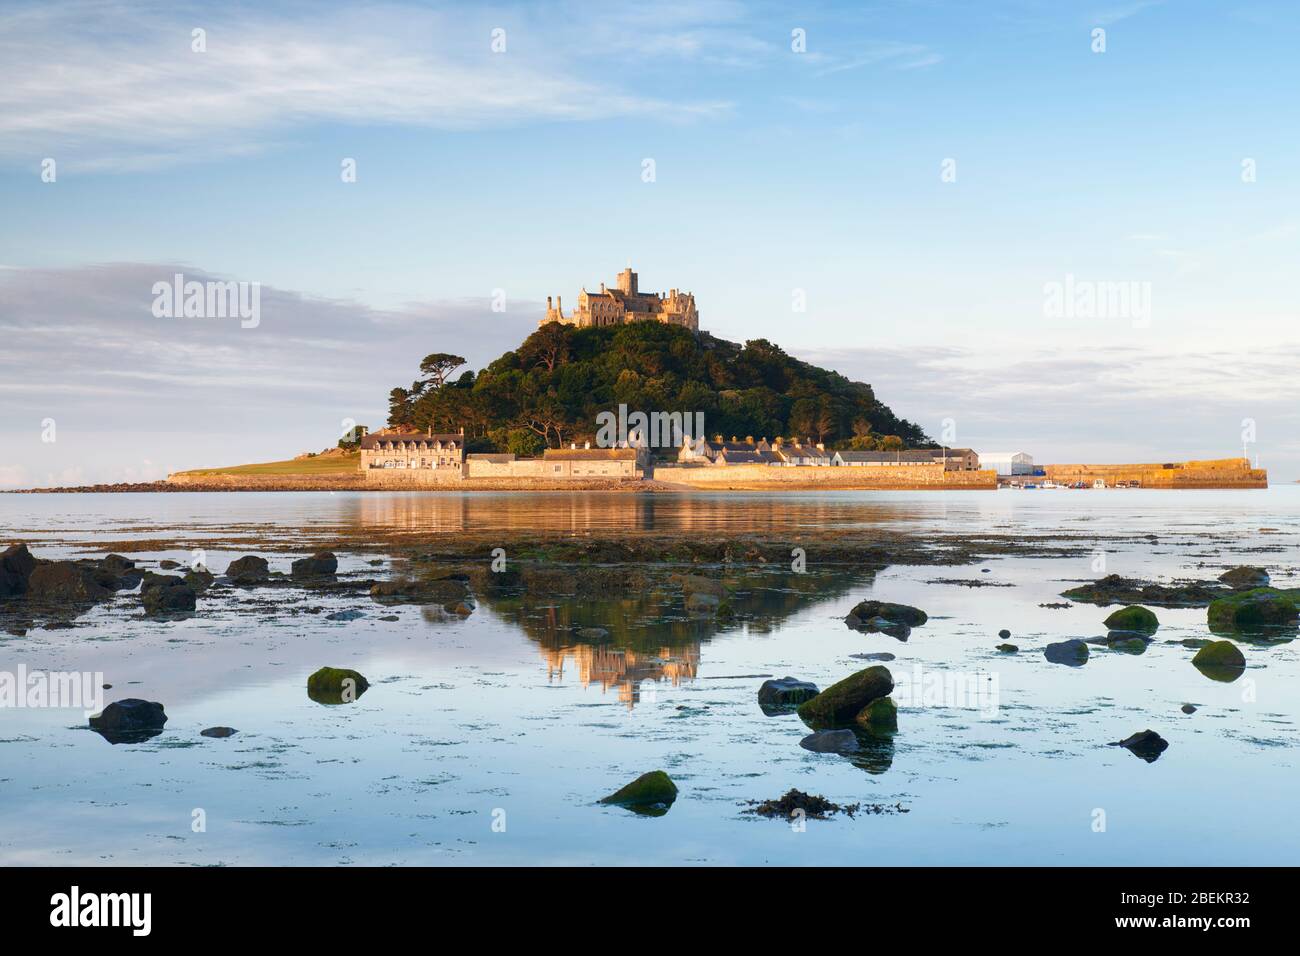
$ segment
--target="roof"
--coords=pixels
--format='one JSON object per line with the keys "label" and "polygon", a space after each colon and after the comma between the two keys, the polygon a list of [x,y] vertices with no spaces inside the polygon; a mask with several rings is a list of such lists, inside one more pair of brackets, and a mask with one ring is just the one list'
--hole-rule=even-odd
{"label": "roof", "polygon": [[932,462],[937,456],[930,450],[914,450],[882,451],[869,451],[841,450],[836,452],[843,461],[874,462]]}
{"label": "roof", "polygon": [[512,453],[472,453],[465,457],[470,460],[475,460],[486,461],[494,463],[507,463],[516,460],[516,456]]}
{"label": "roof", "polygon": [[762,464],[782,464],[782,457],[771,451],[741,450],[733,451],[725,448],[720,456],[729,464],[757,463]]}
{"label": "roof", "polygon": [[549,448],[544,451],[544,460],[636,460],[638,452],[636,448],[593,448],[571,449],[553,449]]}
{"label": "roof", "polygon": [[822,458],[829,459],[833,456],[834,452],[819,449],[813,445],[803,445],[783,444],[773,450],[784,458]]}
{"label": "roof", "polygon": [[444,444],[455,443],[463,446],[464,435],[454,433],[432,434],[421,431],[386,431],[370,433],[362,437],[360,444],[361,449],[372,449],[376,447],[402,442],[423,442],[430,443],[440,441]]}

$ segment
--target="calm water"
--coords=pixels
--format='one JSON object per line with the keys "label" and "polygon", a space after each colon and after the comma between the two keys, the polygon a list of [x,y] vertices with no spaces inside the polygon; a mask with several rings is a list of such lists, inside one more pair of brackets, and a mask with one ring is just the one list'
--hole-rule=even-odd
{"label": "calm water", "polygon": [[[1244,646],[1249,669],[1231,685],[1203,678],[1176,639],[1207,636],[1204,609],[1161,610],[1158,640],[1140,657],[1095,648],[1084,668],[1047,664],[1039,649],[1049,641],[1100,634],[1106,609],[1042,609],[1075,580],[1095,577],[1092,554],[1066,559],[999,558],[960,568],[896,567],[870,574],[770,574],[740,582],[749,606],[767,611],[762,624],[723,628],[670,615],[656,594],[612,594],[605,602],[485,601],[463,622],[414,607],[382,608],[364,599],[275,591],[257,615],[230,599],[201,600],[198,616],[177,622],[144,621],[131,595],[82,616],[77,627],[0,636],[0,670],[103,671],[108,700],[133,695],[165,703],[167,731],[144,744],[114,746],[88,730],[79,710],[0,709],[0,862],[249,864],[520,863],[1085,863],[1293,863],[1298,852],[1300,678],[1297,645]],[[1300,489],[1288,485],[1261,492],[1046,491],[979,493],[768,495],[0,495],[0,539],[26,538],[40,556],[79,553],[79,546],[180,532],[193,543],[271,524],[289,539],[373,530],[500,531],[508,551],[511,530],[670,529],[686,534],[883,527],[938,533],[1129,536],[1104,546],[1107,571],[1142,577],[1212,577],[1231,564],[1263,563],[1281,586],[1300,586]],[[946,674],[996,687],[996,710],[959,698],[900,708],[898,735],[856,759],[803,751],[798,717],[764,717],[754,699],[763,675],[802,677],[824,686],[866,665],[851,655],[890,651],[895,677]],[[845,802],[901,803],[910,813],[809,822],[806,831],[741,813],[747,800],[776,797],[793,787]],[[920,605],[932,618],[906,641],[847,630],[841,617],[868,596]],[[668,815],[651,819],[594,803],[646,769],[671,773],[682,793]],[[356,704],[326,708],[306,698],[305,676],[323,664],[358,668],[373,685]],[[1171,743],[1153,765],[1106,743],[1150,727]],[[573,631],[586,623],[608,627],[611,641],[584,644]],[[341,571],[376,575],[366,556],[341,555]],[[1003,626],[1023,651],[1011,658],[993,652]],[[227,740],[201,738],[197,731],[221,723],[241,731]],[[936,581],[976,578],[1007,587],[966,588]],[[363,619],[339,624],[325,614],[360,607]],[[143,561],[189,557],[179,550],[132,554]],[[211,549],[207,563],[218,571],[236,554]],[[206,832],[191,829],[196,808],[206,814]],[[271,557],[282,571],[297,553]]]}

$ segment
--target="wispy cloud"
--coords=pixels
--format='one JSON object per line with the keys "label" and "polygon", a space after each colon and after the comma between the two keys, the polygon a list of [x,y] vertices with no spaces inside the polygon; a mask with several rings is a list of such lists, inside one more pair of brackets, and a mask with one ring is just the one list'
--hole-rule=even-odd
{"label": "wispy cloud", "polygon": [[[35,163],[47,156],[92,168],[133,169],[194,158],[249,153],[312,123],[388,124],[467,129],[535,122],[565,122],[629,116],[682,120],[715,115],[729,108],[722,101],[647,97],[627,92],[601,75],[586,78],[578,68],[584,58],[551,27],[541,34],[527,22],[506,31],[504,54],[490,50],[493,19],[483,15],[450,17],[418,8],[312,9],[313,16],[287,17],[245,9],[138,6],[82,2],[12,8],[0,15],[0,61],[5,64],[6,83],[0,85],[0,158]],[[205,52],[194,52],[193,30],[204,30]]]}
{"label": "wispy cloud", "polygon": [[820,64],[816,75],[823,76],[874,66],[897,70],[909,70],[925,68],[943,62],[942,54],[923,44],[888,41],[874,44],[865,49],[846,54],[818,54],[814,60]]}

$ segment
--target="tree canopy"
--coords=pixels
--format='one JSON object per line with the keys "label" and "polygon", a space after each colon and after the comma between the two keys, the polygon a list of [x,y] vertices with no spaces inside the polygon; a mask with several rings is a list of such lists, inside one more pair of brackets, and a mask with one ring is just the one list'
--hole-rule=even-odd
{"label": "tree canopy", "polygon": [[875,397],[872,387],[791,357],[769,341],[757,338],[742,345],[663,323],[642,321],[601,328],[578,328],[553,322],[542,326],[513,351],[506,352],[477,374],[469,370],[453,381],[449,375],[466,361],[448,353],[433,353],[420,364],[422,379],[390,393],[390,423],[448,432],[464,427],[471,450],[510,451],[520,455],[595,438],[598,413],[625,403],[630,411],[703,412],[706,434],[802,437],[859,448],[897,447],[931,444],[919,426],[899,418]]}

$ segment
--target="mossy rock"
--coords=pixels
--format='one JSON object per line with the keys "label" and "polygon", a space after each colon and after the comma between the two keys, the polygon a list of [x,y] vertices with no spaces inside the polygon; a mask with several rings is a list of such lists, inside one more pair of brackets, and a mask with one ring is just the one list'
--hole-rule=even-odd
{"label": "mossy rock", "polygon": [[1266,587],[1271,583],[1270,575],[1264,569],[1253,566],[1240,566],[1228,570],[1219,576],[1219,581],[1235,589],[1250,589]]}
{"label": "mossy rock", "polygon": [[1246,664],[1244,656],[1238,647],[1230,641],[1222,640],[1209,643],[1198,650],[1192,661],[1197,667],[1223,667],[1244,668]]}
{"label": "mossy rock", "polygon": [[344,668],[323,667],[309,676],[307,683],[308,696],[317,703],[332,704],[351,703],[360,697],[368,688],[369,684],[365,677],[355,670]]}
{"label": "mossy rock", "polygon": [[1291,593],[1272,588],[1257,588],[1219,598],[1210,604],[1207,613],[1209,627],[1216,632],[1260,632],[1275,628],[1294,628],[1300,618],[1300,612]]}
{"label": "mossy rock", "polygon": [[815,697],[798,706],[798,715],[810,726],[816,728],[850,725],[866,706],[876,699],[888,696],[894,688],[893,676],[885,666],[877,665],[858,672],[828,687]]}
{"label": "mossy rock", "polygon": [[862,727],[872,732],[891,732],[897,730],[897,708],[895,702],[889,697],[882,697],[874,700],[859,711],[855,718],[855,722]]}
{"label": "mossy rock", "polygon": [[910,628],[925,625],[929,616],[921,609],[906,605],[872,600],[859,602],[847,615],[846,622],[850,627],[861,627],[878,619],[894,625],[905,625]]}
{"label": "mossy rock", "polygon": [[1116,611],[1106,618],[1104,625],[1112,631],[1129,631],[1144,634],[1154,633],[1159,627],[1158,617],[1148,608],[1138,605],[1132,605]]}
{"label": "mossy rock", "polygon": [[666,772],[659,769],[644,774],[612,794],[600,800],[600,803],[622,806],[641,814],[658,816],[666,813],[678,795],[678,789]]}
{"label": "mossy rock", "polygon": [[1019,647],[1016,645],[1008,643],[1004,643],[996,646],[996,649],[1000,652],[1006,654],[1013,654],[1018,653]]}

